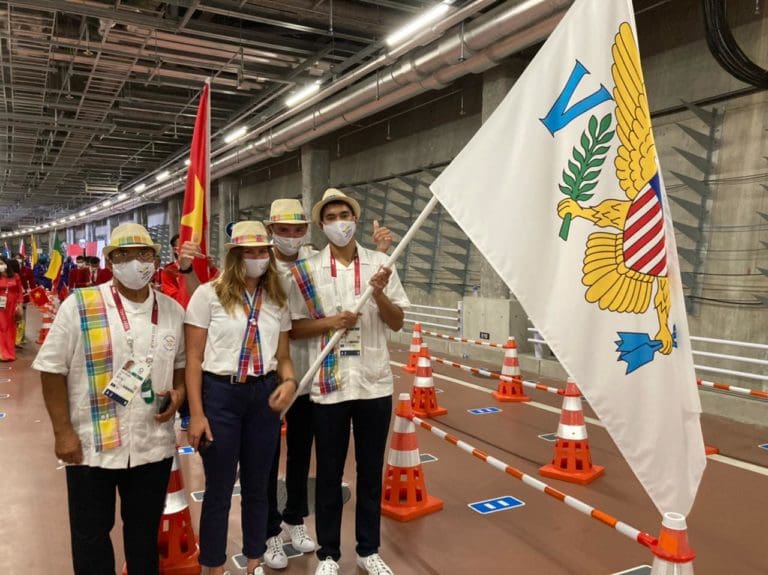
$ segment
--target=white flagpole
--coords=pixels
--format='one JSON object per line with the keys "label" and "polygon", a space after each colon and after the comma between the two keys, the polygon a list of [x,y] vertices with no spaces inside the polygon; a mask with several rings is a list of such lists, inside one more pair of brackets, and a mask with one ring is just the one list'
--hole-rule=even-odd
{"label": "white flagpole", "polygon": [[[437,204],[439,199],[433,195],[420,214],[413,223],[402,239],[397,245],[383,267],[391,268]],[[307,373],[303,376],[291,403],[281,414],[281,419],[296,399],[310,384],[325,358],[338,343],[346,330],[337,330],[318,356],[308,369]],[[373,287],[368,285],[352,311],[353,314],[358,314],[372,294]]]}

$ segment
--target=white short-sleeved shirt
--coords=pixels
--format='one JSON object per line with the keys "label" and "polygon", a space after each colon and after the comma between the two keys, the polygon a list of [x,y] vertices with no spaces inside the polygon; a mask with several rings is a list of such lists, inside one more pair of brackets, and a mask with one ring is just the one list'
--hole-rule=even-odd
{"label": "white short-sleeved shirt", "polygon": [[[389,360],[386,332],[388,328],[379,315],[378,307],[374,299],[370,298],[363,307],[359,324],[361,328],[361,355],[338,358],[341,389],[325,395],[320,395],[318,375],[314,380],[311,391],[311,400],[316,403],[330,404],[359,399],[372,399],[391,395],[393,391],[393,380]],[[352,310],[358,299],[355,295],[355,267],[353,261],[346,267],[336,261],[337,279],[332,278],[330,262],[330,249],[328,246],[308,259],[316,289],[326,317],[337,313],[337,307],[347,311]],[[358,244],[357,251],[360,262],[360,293],[364,292],[371,278],[388,260],[385,254],[364,248]],[[393,304],[405,310],[410,304],[396,270],[394,270],[384,291]],[[294,280],[291,286],[289,300],[292,319],[312,319],[300,290]],[[320,337],[308,338],[310,361],[314,361],[320,352]]]}
{"label": "white short-sleeved shirt", "polygon": [[[240,354],[248,323],[244,304],[236,307],[234,315],[229,315],[220,302],[212,283],[206,283],[196,289],[187,307],[185,323],[208,330],[207,334],[202,366],[203,370],[219,375],[228,376],[237,374]],[[277,366],[276,356],[280,333],[291,329],[291,321],[287,306],[279,307],[264,293],[258,319],[258,325],[264,373],[275,370]],[[254,373],[252,360],[247,375],[262,375]]]}
{"label": "white short-sleeved shirt", "polygon": [[[306,339],[290,339],[290,352],[293,366],[297,381],[301,381],[302,377],[308,370],[310,365],[309,352],[309,341]],[[281,284],[286,294],[289,295],[293,279],[291,268],[295,262],[286,262],[276,259],[278,272],[280,273]],[[305,259],[318,252],[311,246],[306,245],[300,247],[298,254],[297,260]],[[310,390],[309,385],[301,395],[307,395]]]}
{"label": "white short-sleeved shirt", "polygon": [[[132,467],[154,462],[173,456],[175,449],[175,434],[172,420],[160,425],[154,419],[158,406],[157,401],[147,405],[138,393],[126,407],[116,404],[122,446],[97,453],[94,448],[93,429],[91,420],[89,387],[77,299],[73,294],[62,303],[49,332],[32,365],[35,370],[66,375],[69,401],[70,420],[81,441],[85,465],[113,469]],[[150,290],[150,296],[143,302],[137,303],[121,298],[130,327],[135,359],[144,359],[150,354],[152,329],[151,314],[154,298],[158,304],[158,324],[151,376],[153,390],[156,394],[168,392],[173,386],[173,370],[185,367],[183,327],[184,311],[178,303],[163,294]],[[114,370],[119,369],[130,357],[130,350],[111,290],[112,281],[99,286],[105,305],[110,328]]]}

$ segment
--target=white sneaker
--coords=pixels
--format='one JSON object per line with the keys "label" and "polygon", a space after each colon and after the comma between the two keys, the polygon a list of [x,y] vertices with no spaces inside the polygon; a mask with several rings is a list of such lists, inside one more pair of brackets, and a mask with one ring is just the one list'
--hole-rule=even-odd
{"label": "white sneaker", "polygon": [[256,567],[253,572],[249,573],[246,574],[248,575],[265,575],[265,571],[261,565],[257,567]]}
{"label": "white sneaker", "polygon": [[338,575],[339,571],[339,565],[333,559],[329,557],[319,563],[315,571],[315,575]]}
{"label": "white sneaker", "polygon": [[304,525],[293,525],[283,522],[280,526],[287,531],[290,537],[292,546],[298,551],[304,553],[313,552],[316,548],[316,544],[308,534]]}
{"label": "white sneaker", "polygon": [[[282,539],[279,535],[277,536],[268,538],[266,542],[267,549],[266,550],[263,557],[264,563],[272,569],[283,569],[287,567],[288,563],[288,558],[283,549],[283,543]],[[254,575],[260,575],[257,571]]]}
{"label": "white sneaker", "polygon": [[357,565],[365,570],[371,575],[393,575],[393,571],[389,567],[377,553],[374,554],[364,557],[357,556]]}

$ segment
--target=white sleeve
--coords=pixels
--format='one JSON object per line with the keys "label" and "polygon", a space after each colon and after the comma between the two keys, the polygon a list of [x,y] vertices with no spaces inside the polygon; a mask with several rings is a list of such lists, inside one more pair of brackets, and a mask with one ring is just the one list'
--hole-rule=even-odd
{"label": "white sleeve", "polygon": [[80,333],[80,322],[75,295],[71,296],[64,300],[55,316],[52,326],[31,367],[37,371],[67,375],[70,369]]}
{"label": "white sleeve", "polygon": [[410,302],[400,280],[396,266],[392,265],[392,273],[389,279],[389,281],[384,291],[385,293],[392,303],[404,310],[410,307]]}
{"label": "white sleeve", "polygon": [[196,289],[191,298],[187,307],[184,323],[198,327],[208,329],[211,321],[211,296],[215,297],[215,293],[211,284],[205,284]]}
{"label": "white sleeve", "polygon": [[184,328],[184,322],[185,314],[183,308],[179,307],[177,336],[178,340],[174,362],[174,369],[183,369],[186,365],[185,345]]}
{"label": "white sleeve", "polygon": [[280,311],[280,331],[283,332],[290,331],[292,326],[291,317],[288,307],[283,306]]}

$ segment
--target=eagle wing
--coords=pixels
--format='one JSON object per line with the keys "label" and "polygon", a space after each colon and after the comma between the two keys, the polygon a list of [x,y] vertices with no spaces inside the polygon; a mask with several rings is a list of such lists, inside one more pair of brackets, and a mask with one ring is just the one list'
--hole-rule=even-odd
{"label": "eagle wing", "polygon": [[655,145],[651,128],[649,109],[642,73],[639,54],[631,26],[623,21],[612,47],[613,63],[611,70],[615,86],[613,92],[615,103],[616,129],[620,142],[614,164],[621,189],[631,201],[635,197],[657,172]]}

